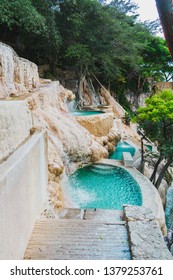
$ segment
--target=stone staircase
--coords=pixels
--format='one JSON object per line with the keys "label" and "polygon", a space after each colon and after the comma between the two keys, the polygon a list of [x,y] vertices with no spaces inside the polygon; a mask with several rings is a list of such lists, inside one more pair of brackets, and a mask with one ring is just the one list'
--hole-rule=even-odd
{"label": "stone staircase", "polygon": [[58,212],[58,217],[54,219],[49,219],[43,218],[35,222],[35,226],[33,231],[25,253],[24,259],[63,260],[95,260],[93,259],[102,260],[120,260],[122,259],[127,260],[132,258],[130,253],[126,223],[122,221],[123,211],[113,210],[85,209],[63,209]]}

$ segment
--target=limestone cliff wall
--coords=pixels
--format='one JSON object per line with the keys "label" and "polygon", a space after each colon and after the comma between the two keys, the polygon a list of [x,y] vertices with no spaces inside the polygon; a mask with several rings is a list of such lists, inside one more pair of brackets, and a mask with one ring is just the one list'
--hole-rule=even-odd
{"label": "limestone cliff wall", "polygon": [[5,98],[13,94],[14,95],[20,95],[29,91],[37,87],[39,83],[39,78],[37,65],[25,59],[21,58],[16,54],[12,48],[0,42],[0,98]]}

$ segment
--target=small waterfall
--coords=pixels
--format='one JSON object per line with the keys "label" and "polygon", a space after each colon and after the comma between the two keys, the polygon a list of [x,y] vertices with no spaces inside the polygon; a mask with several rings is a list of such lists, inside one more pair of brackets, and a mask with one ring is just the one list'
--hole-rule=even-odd
{"label": "small waterfall", "polygon": [[101,105],[100,99],[99,96],[96,92],[92,92],[92,105],[99,106],[97,105]]}
{"label": "small waterfall", "polygon": [[67,208],[79,208],[79,205],[74,204],[74,201],[72,200],[72,196],[70,188],[70,183],[68,177],[68,175],[64,172],[61,179],[62,192],[63,196],[64,207]]}
{"label": "small waterfall", "polygon": [[88,84],[89,90],[91,97],[92,101],[92,105],[98,106],[96,105],[101,105],[101,103],[100,98],[98,92],[97,94],[92,83],[92,81],[93,80],[89,79]]}
{"label": "small waterfall", "polygon": [[77,101],[75,99],[69,102],[67,102],[67,105],[70,112],[74,112],[76,109],[77,105]]}
{"label": "small waterfall", "polygon": [[166,222],[168,229],[172,229],[173,231],[173,182],[172,184],[169,188],[167,192],[167,200],[166,204],[165,213]]}

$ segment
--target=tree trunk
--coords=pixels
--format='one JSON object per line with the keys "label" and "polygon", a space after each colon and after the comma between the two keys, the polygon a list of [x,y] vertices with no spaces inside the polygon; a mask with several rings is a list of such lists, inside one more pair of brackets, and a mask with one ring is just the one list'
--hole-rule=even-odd
{"label": "tree trunk", "polygon": [[154,184],[155,184],[155,180],[158,167],[162,160],[162,157],[159,157],[154,167],[153,173],[152,174],[150,178],[150,181]]}
{"label": "tree trunk", "polygon": [[161,172],[155,184],[155,187],[158,189],[165,174],[165,173],[170,165],[173,161],[173,160],[169,158],[161,171]]}
{"label": "tree trunk", "polygon": [[76,108],[81,109],[82,109],[83,105],[85,104],[83,104],[84,88],[85,74],[86,73],[81,70],[83,70],[82,67],[82,65],[79,70],[78,72],[77,70],[78,82],[78,92],[77,90],[78,98],[78,107]]}
{"label": "tree trunk", "polygon": [[143,141],[145,137],[144,135],[142,138],[141,136],[141,161],[139,170],[143,175],[144,171],[144,146]]}

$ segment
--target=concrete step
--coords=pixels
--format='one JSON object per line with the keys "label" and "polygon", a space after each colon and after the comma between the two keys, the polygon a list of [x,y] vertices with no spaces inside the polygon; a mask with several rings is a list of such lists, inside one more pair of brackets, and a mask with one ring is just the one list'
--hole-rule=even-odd
{"label": "concrete step", "polygon": [[131,259],[126,226],[125,222],[119,221],[113,223],[98,221],[87,220],[69,219],[43,219],[36,222],[33,232],[24,256],[25,259],[43,259],[67,260],[82,259],[86,260],[99,259]]}
{"label": "concrete step", "polygon": [[60,219],[77,219],[81,220],[83,219],[87,220],[102,221],[109,221],[107,222],[113,221],[111,222],[121,221],[123,216],[123,211],[121,210],[116,210],[98,209],[78,209],[70,208],[67,208],[63,209],[59,209],[57,213],[57,217]]}

